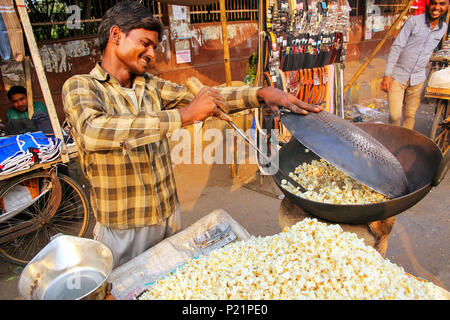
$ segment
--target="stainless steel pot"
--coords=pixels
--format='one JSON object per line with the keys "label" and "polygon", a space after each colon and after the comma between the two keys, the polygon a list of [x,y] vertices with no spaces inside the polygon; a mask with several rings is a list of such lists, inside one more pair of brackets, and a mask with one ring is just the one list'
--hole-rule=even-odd
{"label": "stainless steel pot", "polygon": [[22,272],[19,280],[18,287],[19,293],[24,299],[31,300],[102,300],[106,296],[107,280],[113,268],[113,258],[111,250],[106,246],[100,242],[95,240],[65,235],[57,235],[29,262]]}

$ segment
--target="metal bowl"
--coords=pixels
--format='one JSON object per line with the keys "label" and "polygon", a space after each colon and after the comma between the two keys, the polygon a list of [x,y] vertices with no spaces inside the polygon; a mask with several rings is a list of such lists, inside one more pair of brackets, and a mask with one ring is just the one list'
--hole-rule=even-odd
{"label": "metal bowl", "polygon": [[24,299],[31,300],[100,300],[104,298],[106,294],[107,280],[113,268],[113,258],[111,250],[106,246],[100,242],[95,240],[65,235],[59,235],[51,240],[27,265],[22,272],[19,280],[18,287],[19,293]]}

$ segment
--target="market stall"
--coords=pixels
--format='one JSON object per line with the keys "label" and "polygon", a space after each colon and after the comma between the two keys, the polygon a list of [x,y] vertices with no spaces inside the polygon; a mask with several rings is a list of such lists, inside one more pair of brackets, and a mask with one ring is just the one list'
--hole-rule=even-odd
{"label": "market stall", "polygon": [[[259,0],[259,38],[257,71],[255,85],[262,86],[271,86],[292,94],[300,100],[308,103],[321,105],[328,112],[344,117],[344,95],[343,74],[345,65],[350,19],[349,21],[350,8],[348,1],[286,0],[281,1],[265,0]],[[263,108],[256,110],[254,118],[255,137],[258,147],[269,152],[277,140],[282,144],[289,141],[291,134],[281,122],[274,123],[272,115]],[[265,179],[267,171],[259,157],[258,159],[259,172],[246,181],[245,187],[270,196],[282,198],[283,195],[278,194],[275,187],[268,189],[272,182]],[[272,137],[271,129],[280,130]]]}
{"label": "market stall", "polygon": [[[58,288],[78,290],[78,298],[151,300],[156,299],[394,299],[450,299],[450,293],[428,281],[416,278],[383,257],[386,244],[379,243],[389,235],[389,225],[357,234],[361,225],[395,216],[424,197],[433,186],[432,182],[440,172],[436,168],[445,163],[442,153],[432,142],[403,128],[398,128],[400,134],[395,135],[385,127],[375,124],[364,129],[343,121],[342,94],[342,74],[339,64],[345,60],[345,36],[343,31],[335,30],[335,42],[328,51],[319,51],[318,42],[329,44],[325,35],[305,31],[298,48],[284,40],[281,21],[288,21],[289,14],[295,14],[300,30],[303,23],[321,29],[320,21],[329,21],[325,18],[339,18],[338,8],[345,15],[346,5],[328,8],[322,6],[324,2],[276,2],[282,6],[276,10],[274,1],[269,1],[267,8],[269,13],[268,56],[267,70],[261,69],[260,79],[266,78],[266,84],[293,91],[303,102],[326,103],[326,111],[306,116],[283,113],[280,122],[292,133],[292,140],[280,148],[280,167],[308,190],[304,193],[289,184],[280,172],[273,178],[292,203],[281,203],[281,209],[288,214],[294,214],[294,220],[280,221],[284,231],[267,237],[254,237],[222,209],[217,209],[175,235],[166,239],[125,264],[112,269],[111,255],[105,247],[90,254],[87,250],[76,249],[80,255],[59,249],[45,251],[28,265],[21,278],[20,288],[22,296],[28,299],[43,299],[53,283],[62,279],[79,279],[75,275],[88,266],[83,259],[56,259],[64,254],[84,258],[91,263],[93,255],[110,268],[97,269],[98,280],[83,291],[80,286],[64,287],[59,281]],[[347,174],[342,185],[336,185],[337,177],[333,174],[326,174],[320,181],[303,180],[299,170],[313,164],[314,160],[322,163],[329,162]],[[349,204],[338,196],[334,188],[342,187],[347,195],[354,189],[375,196],[367,201],[352,194]],[[336,184],[318,199],[307,192],[316,183],[323,185],[325,178]],[[52,273],[52,277],[44,278],[35,264],[57,267],[67,273]],[[310,204],[308,215],[298,212],[299,204]],[[325,171],[317,167],[312,169],[315,174],[305,174],[309,179]],[[306,3],[312,15],[300,15]],[[326,223],[316,220],[322,214],[326,215]],[[337,81],[330,86],[329,75]],[[287,84],[286,76],[295,82]],[[107,283],[112,285],[107,296]],[[290,64],[301,66],[298,70]],[[337,14],[327,16],[331,11]],[[97,295],[99,287],[103,292]]]}
{"label": "market stall", "polygon": [[325,104],[325,110],[343,116],[342,83],[344,65],[346,57],[346,48],[348,40],[349,18],[350,7],[347,1],[268,1],[260,3],[265,9],[262,13],[260,31],[264,36],[260,43],[260,74],[259,82],[265,86],[271,86],[279,88],[294,95],[302,101],[313,104]]}

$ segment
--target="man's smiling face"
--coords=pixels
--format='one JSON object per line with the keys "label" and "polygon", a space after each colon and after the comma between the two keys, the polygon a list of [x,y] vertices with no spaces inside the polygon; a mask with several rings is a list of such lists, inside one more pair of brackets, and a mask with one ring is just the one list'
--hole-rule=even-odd
{"label": "man's smiling face", "polygon": [[449,2],[450,0],[430,0],[428,8],[428,11],[432,19],[438,19],[445,14],[449,6]]}
{"label": "man's smiling face", "polygon": [[158,32],[140,28],[138,29],[134,29],[128,32],[128,34],[121,32],[120,42],[116,52],[117,57],[128,70],[131,74],[141,75],[148,71],[150,67],[150,63],[155,58],[158,45]]}

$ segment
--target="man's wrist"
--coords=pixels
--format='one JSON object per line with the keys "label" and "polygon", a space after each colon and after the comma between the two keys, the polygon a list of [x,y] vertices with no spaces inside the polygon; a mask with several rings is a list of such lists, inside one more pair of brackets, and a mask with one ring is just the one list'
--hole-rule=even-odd
{"label": "man's wrist", "polygon": [[257,98],[258,102],[263,103],[265,102],[265,92],[267,92],[267,88],[271,88],[269,87],[261,87],[263,88],[259,88],[256,93]]}
{"label": "man's wrist", "polygon": [[192,113],[185,107],[177,110],[180,114],[181,120],[181,126],[184,127],[194,123],[192,115]]}

